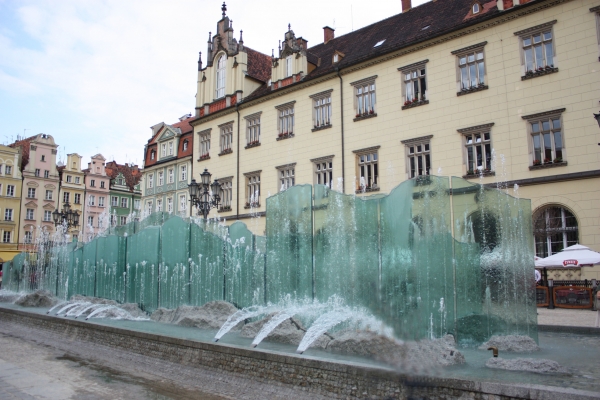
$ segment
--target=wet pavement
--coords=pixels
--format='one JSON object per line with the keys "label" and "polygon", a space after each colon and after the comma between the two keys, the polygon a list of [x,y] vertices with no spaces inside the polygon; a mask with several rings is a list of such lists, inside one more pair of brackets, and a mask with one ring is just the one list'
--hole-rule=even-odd
{"label": "wet pavement", "polygon": [[560,308],[550,309],[543,307],[537,307],[538,317],[538,325],[570,326],[573,327],[594,327],[596,323],[597,312],[589,309],[570,309]]}

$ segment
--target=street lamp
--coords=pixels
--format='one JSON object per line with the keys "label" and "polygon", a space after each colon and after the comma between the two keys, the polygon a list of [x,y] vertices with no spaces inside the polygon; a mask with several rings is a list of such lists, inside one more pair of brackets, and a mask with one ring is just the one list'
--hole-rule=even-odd
{"label": "street lamp", "polygon": [[[211,175],[206,168],[200,175],[201,179],[201,183],[199,185],[194,178],[188,186],[190,194],[190,199],[192,206],[196,206],[198,209],[198,215],[202,214],[206,220],[211,208],[218,208],[220,199],[219,192],[221,186],[219,182],[215,179],[212,184],[210,183]],[[212,197],[211,193],[212,190]]]}
{"label": "street lamp", "polygon": [[67,232],[71,227],[75,227],[79,226],[79,221],[80,215],[77,210],[72,210],[70,204],[66,201],[63,206],[63,209],[61,213],[57,208],[52,214],[55,226],[62,225],[66,225]]}

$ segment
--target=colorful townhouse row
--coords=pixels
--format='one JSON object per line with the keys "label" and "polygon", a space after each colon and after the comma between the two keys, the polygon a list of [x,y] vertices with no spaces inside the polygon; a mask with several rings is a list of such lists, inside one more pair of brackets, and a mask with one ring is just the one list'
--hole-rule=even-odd
{"label": "colorful townhouse row", "polygon": [[100,153],[92,156],[87,168],[82,170],[82,157],[76,153],[68,154],[65,162],[57,161],[58,146],[52,136],[47,134],[39,134],[15,142],[7,146],[0,146],[0,264],[11,259],[20,252],[33,249],[35,243],[41,232],[46,232],[50,235],[56,231],[53,215],[55,209],[62,213],[66,203],[80,215],[79,225],[68,230],[68,235],[74,240],[89,240],[111,226],[122,225],[139,216],[141,209],[141,188],[142,170],[137,165],[119,164],[114,161],[107,161]]}

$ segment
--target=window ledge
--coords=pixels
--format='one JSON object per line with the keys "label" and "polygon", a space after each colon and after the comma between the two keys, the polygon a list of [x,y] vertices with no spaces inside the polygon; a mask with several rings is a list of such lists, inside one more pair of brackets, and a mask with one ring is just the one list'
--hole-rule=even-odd
{"label": "window ledge", "polygon": [[373,187],[371,188],[359,189],[355,191],[355,194],[360,194],[374,192],[380,191],[380,188],[378,187]]}
{"label": "window ledge", "polygon": [[412,102],[408,104],[404,103],[406,104],[403,106],[402,105],[402,110],[408,109],[424,105],[429,104],[429,100],[422,100],[420,101]]}
{"label": "window ledge", "polygon": [[230,147],[229,149],[225,149],[225,150],[218,154],[219,157],[225,155],[234,153],[233,152],[233,151]]}
{"label": "window ledge", "polygon": [[330,128],[333,126],[331,124],[327,124],[327,125],[316,126],[310,131],[313,132],[318,131]]}
{"label": "window ledge", "polygon": [[366,114],[360,115],[358,116],[353,119],[354,122],[360,121],[366,119],[372,118],[377,116],[377,113],[368,113],[370,114]]}
{"label": "window ledge", "polygon": [[287,139],[295,137],[293,133],[289,133],[287,134],[279,134],[279,136],[275,139],[278,141]]}
{"label": "window ledge", "polygon": [[457,92],[457,96],[462,96],[464,95],[489,89],[490,88],[486,85],[479,85],[467,89],[463,89],[459,92]]}
{"label": "window ledge", "polygon": [[481,173],[479,172],[468,173],[462,176],[463,179],[471,179],[475,178],[491,176],[495,176],[495,171],[487,170],[489,171],[482,171]]}
{"label": "window ledge", "polygon": [[255,147],[257,147],[261,145],[261,143],[257,141],[258,142],[253,142],[246,145],[245,148],[245,149],[249,149]]}
{"label": "window ledge", "polygon": [[529,170],[536,170],[548,168],[559,167],[566,166],[569,164],[565,161],[561,161],[563,162],[551,162],[538,165],[535,165],[529,166]]}
{"label": "window ledge", "polygon": [[201,162],[202,161],[209,160],[210,158],[210,156],[208,155],[204,155],[206,156],[201,156],[197,161]]}
{"label": "window ledge", "polygon": [[218,212],[228,212],[232,211],[232,210],[231,206],[226,206],[228,207],[223,207],[218,209]]}
{"label": "window ledge", "polygon": [[259,203],[252,205],[248,204],[250,203],[246,203],[246,206],[245,204],[244,209],[258,208],[260,207],[260,203]]}
{"label": "window ledge", "polygon": [[559,69],[554,67],[547,67],[545,68],[540,70],[532,71],[528,71],[525,75],[521,77],[521,80],[525,80],[532,79],[537,77],[546,75],[554,73],[559,71]]}
{"label": "window ledge", "polygon": [[421,186],[428,185],[432,183],[432,180],[430,175],[420,175],[413,178],[415,182],[414,186]]}

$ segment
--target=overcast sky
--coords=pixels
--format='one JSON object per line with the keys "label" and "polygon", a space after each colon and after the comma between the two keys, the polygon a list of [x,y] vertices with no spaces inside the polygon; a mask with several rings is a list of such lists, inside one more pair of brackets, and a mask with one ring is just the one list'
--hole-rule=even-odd
{"label": "overcast sky", "polygon": [[[12,143],[19,136],[29,136],[41,133],[51,134],[59,146],[59,158],[64,160],[66,154],[77,153],[83,156],[83,168],[93,154],[102,153],[109,161],[143,163],[143,148],[150,136],[150,126],[160,122],[175,123],[181,115],[194,112],[198,51],[205,53],[209,30],[215,33],[217,21],[221,18],[221,1],[210,0],[76,0],[20,1],[0,0],[0,144]],[[265,0],[228,0],[227,15],[232,19],[236,38],[243,29],[245,45],[268,54],[275,48],[290,24],[297,35],[307,39],[311,47],[324,41],[322,27],[327,25],[336,29],[336,37],[401,12],[401,0],[366,1],[308,0],[295,5]],[[426,1],[413,0],[413,7]]]}

